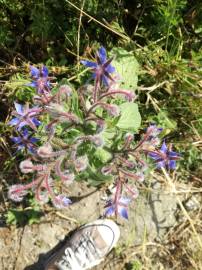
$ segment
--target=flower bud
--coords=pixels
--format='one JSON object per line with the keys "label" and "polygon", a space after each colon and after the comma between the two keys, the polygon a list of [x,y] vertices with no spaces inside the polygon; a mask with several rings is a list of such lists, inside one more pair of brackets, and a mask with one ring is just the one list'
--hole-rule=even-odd
{"label": "flower bud", "polygon": [[83,171],[87,168],[88,164],[88,159],[86,155],[82,156],[81,156],[77,158],[74,162],[75,168],[77,172],[79,172]]}
{"label": "flower bud", "polygon": [[93,136],[89,136],[90,141],[94,143],[96,145],[94,146],[101,147],[104,145],[104,141],[102,137],[99,135],[95,135]]}
{"label": "flower bud", "polygon": [[16,202],[20,202],[22,201],[24,197],[28,192],[24,187],[24,185],[18,184],[16,185],[14,185],[10,186],[8,193],[8,198]]}
{"label": "flower bud", "polygon": [[61,176],[61,180],[63,180],[63,182],[65,185],[69,185],[74,181],[75,177],[74,173],[70,173],[68,170],[62,175]]}
{"label": "flower bud", "polygon": [[20,167],[21,172],[26,174],[27,173],[33,172],[34,171],[33,168],[33,164],[31,160],[27,159],[28,160],[25,160],[21,162],[19,167]]}
{"label": "flower bud", "polygon": [[126,133],[124,137],[125,140],[128,141],[133,141],[134,139],[134,134],[130,133]]}
{"label": "flower bud", "polygon": [[37,153],[40,157],[44,158],[48,158],[51,157],[52,152],[53,152],[52,148],[50,144],[47,144],[38,148]]}
{"label": "flower bud", "polygon": [[62,113],[66,112],[65,111],[64,107],[61,105],[57,103],[58,104],[54,103],[50,103],[49,105],[45,107],[49,114],[54,118],[58,118],[61,114]]}
{"label": "flower bud", "polygon": [[141,182],[143,182],[145,177],[144,176],[143,172],[137,172],[136,175],[138,177],[138,181]]}
{"label": "flower bud", "polygon": [[113,170],[112,166],[104,166],[103,168],[102,166],[101,173],[104,175],[108,175],[112,174],[112,170]]}
{"label": "flower bud", "polygon": [[130,91],[124,91],[125,93],[125,99],[130,102],[134,100],[136,96],[134,92]]}
{"label": "flower bud", "polygon": [[146,133],[153,137],[157,137],[161,132],[163,129],[162,128],[158,128],[155,124],[151,124],[147,129]]}
{"label": "flower bud", "polygon": [[151,145],[156,146],[158,146],[160,144],[160,140],[157,136],[156,138],[152,138],[151,141]]}
{"label": "flower bud", "polygon": [[69,97],[72,93],[72,88],[71,90],[70,86],[66,85],[61,85],[59,88],[59,93],[61,94],[65,94]]}
{"label": "flower bud", "polygon": [[98,119],[97,121],[96,119],[97,127],[97,133],[99,133],[103,131],[105,127],[105,125],[106,125],[104,120],[100,119]]}
{"label": "flower bud", "polygon": [[112,104],[108,104],[106,108],[108,112],[111,116],[115,116],[115,117],[119,116],[120,112],[120,108],[116,105]]}

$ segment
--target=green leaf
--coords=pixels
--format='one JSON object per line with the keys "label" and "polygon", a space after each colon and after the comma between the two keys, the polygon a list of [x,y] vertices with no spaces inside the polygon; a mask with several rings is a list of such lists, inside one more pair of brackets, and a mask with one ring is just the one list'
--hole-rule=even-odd
{"label": "green leaf", "polygon": [[95,153],[95,157],[97,157],[102,163],[106,163],[107,162],[112,158],[112,154],[105,150],[106,149],[101,148],[97,148],[96,152]]}
{"label": "green leaf", "polygon": [[79,118],[82,118],[82,114],[80,109],[79,108],[79,98],[77,92],[73,89],[71,98],[72,102],[72,112],[76,114]]}
{"label": "green leaf", "polygon": [[28,223],[29,224],[37,223],[39,222],[42,215],[42,212],[39,211],[39,207],[35,209],[12,209],[8,210],[7,214],[6,215],[6,223],[10,225],[20,225],[20,226],[24,225]]}
{"label": "green leaf", "polygon": [[105,143],[105,145],[109,146],[108,147],[112,144],[114,136],[115,136],[116,132],[115,128],[106,128],[101,132],[103,133],[101,133]]}
{"label": "green leaf", "polygon": [[120,106],[121,111],[121,115],[117,124],[115,125],[119,128],[124,130],[134,132],[132,131],[137,131],[141,124],[141,116],[138,109],[138,105],[135,103],[126,102],[121,105]]}
{"label": "green leaf", "polygon": [[103,185],[103,184],[111,181],[112,180],[112,176],[110,175],[105,175],[101,174],[97,169],[96,171],[91,167],[89,166],[87,169],[88,177],[87,179],[88,183],[94,186],[98,186]]}
{"label": "green leaf", "polygon": [[111,55],[114,56],[115,56],[115,58],[112,63],[118,73],[120,74],[121,78],[121,88],[129,90],[134,90],[137,88],[138,76],[139,65],[137,61],[132,52],[129,52],[121,48],[114,48],[112,51]]}

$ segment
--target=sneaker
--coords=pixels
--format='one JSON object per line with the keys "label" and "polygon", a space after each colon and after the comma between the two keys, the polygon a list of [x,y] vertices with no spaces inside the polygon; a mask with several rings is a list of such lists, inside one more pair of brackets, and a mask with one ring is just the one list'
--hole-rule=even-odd
{"label": "sneaker", "polygon": [[64,246],[57,253],[52,256],[45,267],[45,270],[85,270],[90,269],[94,266],[100,263],[116,244],[119,238],[120,234],[119,228],[114,221],[106,219],[101,220],[101,219],[85,225],[81,227],[75,232]]}

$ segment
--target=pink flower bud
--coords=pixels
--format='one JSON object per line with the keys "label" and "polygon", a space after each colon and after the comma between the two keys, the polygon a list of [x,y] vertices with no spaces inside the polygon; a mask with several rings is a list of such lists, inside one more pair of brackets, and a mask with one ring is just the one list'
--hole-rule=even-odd
{"label": "pink flower bud", "polygon": [[98,133],[103,131],[105,127],[105,125],[106,125],[104,120],[100,119],[98,119],[97,121],[96,119],[97,127],[97,131]]}
{"label": "pink flower bud", "polygon": [[70,185],[73,181],[74,181],[75,177],[74,173],[69,173],[68,169],[62,176],[61,174],[61,179],[66,186]]}
{"label": "pink flower bud", "polygon": [[72,88],[71,90],[70,86],[66,85],[61,85],[59,89],[60,94],[65,94],[69,97],[72,93]]}
{"label": "pink flower bud", "polygon": [[130,91],[124,91],[125,93],[125,99],[130,102],[134,100],[136,96],[134,92]]}
{"label": "pink flower bud", "polygon": [[51,157],[52,152],[53,152],[52,148],[50,144],[47,144],[38,148],[37,153],[40,157],[44,158],[48,158]]}
{"label": "pink flower bud", "polygon": [[126,133],[124,137],[125,140],[128,141],[133,141],[134,139],[134,134],[130,133]]}
{"label": "pink flower bud", "polygon": [[61,105],[57,103],[58,104],[52,103],[49,104],[49,105],[45,107],[46,109],[52,117],[61,122],[65,122],[69,121],[70,122],[74,122],[79,123],[80,121],[78,117],[74,114],[66,111],[66,109]]}
{"label": "pink flower bud", "polygon": [[89,136],[91,142],[92,142],[98,147],[102,147],[104,145],[104,141],[102,137],[99,135],[95,135],[93,136]]}
{"label": "pink flower bud", "polygon": [[141,182],[143,182],[145,177],[143,176],[145,175],[141,172],[137,172],[136,175],[138,177],[138,181]]}
{"label": "pink flower bud", "polygon": [[162,131],[163,129],[162,128],[158,128],[155,124],[151,124],[147,129],[146,133],[150,135],[151,136],[155,137],[159,135]]}
{"label": "pink flower bud", "polygon": [[75,168],[77,172],[79,172],[83,171],[87,168],[88,164],[88,159],[86,155],[82,156],[81,156],[77,158],[74,162]]}
{"label": "pink flower bud", "polygon": [[160,144],[160,140],[157,136],[156,138],[152,138],[150,142],[153,146],[158,146]]}
{"label": "pink flower bud", "polygon": [[112,104],[108,104],[106,107],[106,108],[108,112],[111,116],[115,116],[115,117],[119,116],[120,112],[120,108],[116,105]]}
{"label": "pink flower bud", "polygon": [[50,103],[49,105],[45,107],[49,114],[54,118],[58,118],[61,114],[62,113],[66,112],[65,111],[64,107],[61,105],[57,103],[58,104],[54,103]]}
{"label": "pink flower bud", "polygon": [[19,167],[20,167],[21,172],[26,174],[27,173],[33,172],[34,171],[33,168],[33,164],[31,160],[27,159],[28,160],[25,160],[21,162]]}
{"label": "pink flower bud", "polygon": [[20,184],[16,184],[18,185],[14,185],[10,186],[8,193],[8,198],[16,202],[18,202],[22,201],[24,197],[28,192],[29,191],[25,190],[24,186]]}
{"label": "pink flower bud", "polygon": [[113,168],[110,166],[104,166],[103,168],[102,166],[101,173],[104,175],[108,175],[112,174],[112,172]]}

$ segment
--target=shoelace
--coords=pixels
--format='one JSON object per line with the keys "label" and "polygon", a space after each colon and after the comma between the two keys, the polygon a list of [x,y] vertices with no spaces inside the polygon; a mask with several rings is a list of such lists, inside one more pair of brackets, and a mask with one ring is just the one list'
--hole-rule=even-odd
{"label": "shoelace", "polygon": [[86,235],[82,235],[75,249],[75,251],[73,251],[71,247],[69,247],[65,249],[65,253],[62,257],[62,258],[57,264],[60,270],[82,270],[86,268],[84,267],[89,267],[94,266],[95,262],[99,260],[99,253],[95,246],[93,241],[88,233],[84,234]]}

